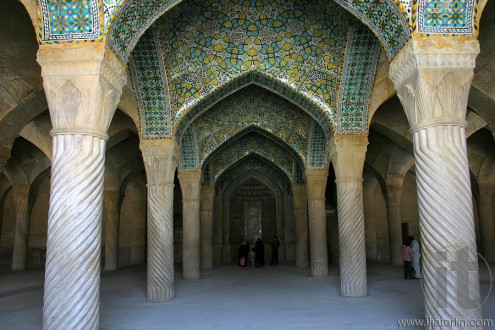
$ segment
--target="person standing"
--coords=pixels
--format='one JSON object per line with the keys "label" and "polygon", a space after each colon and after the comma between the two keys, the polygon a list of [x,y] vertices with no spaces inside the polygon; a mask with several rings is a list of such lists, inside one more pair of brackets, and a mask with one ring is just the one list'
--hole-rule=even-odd
{"label": "person standing", "polygon": [[412,265],[414,269],[414,279],[419,279],[421,278],[420,265],[420,256],[421,258],[419,242],[415,240],[413,236],[409,236],[409,240],[411,241],[411,247],[413,254],[413,258]]}
{"label": "person standing", "polygon": [[259,238],[256,243],[255,246],[255,265],[256,267],[260,267],[264,266],[264,246],[263,241]]}
{"label": "person standing", "polygon": [[247,264],[247,257],[249,252],[247,247],[247,243],[245,240],[240,244],[239,249],[239,264],[241,267],[245,267]]}
{"label": "person standing", "polygon": [[412,250],[410,246],[410,242],[406,241],[401,249],[403,255],[404,269],[404,278],[407,279],[411,279],[413,278],[412,274],[411,263],[413,259],[413,254]]}
{"label": "person standing", "polygon": [[271,266],[275,265],[275,267],[278,263],[278,250],[280,246],[280,243],[277,237],[275,236],[274,235],[271,245],[272,249]]}

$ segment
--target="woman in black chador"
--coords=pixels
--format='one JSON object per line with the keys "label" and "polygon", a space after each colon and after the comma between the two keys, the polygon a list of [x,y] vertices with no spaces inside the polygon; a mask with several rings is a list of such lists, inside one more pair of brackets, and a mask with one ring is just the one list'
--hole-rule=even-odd
{"label": "woman in black chador", "polygon": [[262,267],[264,264],[264,245],[261,239],[258,239],[255,245],[255,267]]}

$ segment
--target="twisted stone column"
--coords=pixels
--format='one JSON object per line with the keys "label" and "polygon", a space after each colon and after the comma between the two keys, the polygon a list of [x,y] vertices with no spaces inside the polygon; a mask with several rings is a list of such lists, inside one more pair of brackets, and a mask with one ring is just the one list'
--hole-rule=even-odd
{"label": "twisted stone column", "polygon": [[495,262],[495,230],[493,220],[493,210],[492,205],[493,195],[495,191],[495,186],[480,186],[479,214],[480,226],[481,245],[482,249],[483,257],[489,262]]}
{"label": "twisted stone column", "polygon": [[403,244],[402,239],[401,211],[400,202],[402,191],[402,186],[393,186],[387,185],[388,202],[387,207],[388,230],[389,236],[390,256],[390,260],[391,264],[396,265],[403,265],[403,258],[401,248]]}
{"label": "twisted stone column", "polygon": [[367,295],[366,264],[365,239],[365,230],[364,221],[362,175],[366,152],[367,140],[367,135],[336,135],[329,140],[330,157],[335,169],[337,190],[337,205],[339,236],[340,265],[341,295],[358,297]]}
{"label": "twisted stone column", "polygon": [[326,228],[325,197],[325,192],[328,174],[328,170],[324,169],[305,169],[305,176],[308,196],[309,228],[310,250],[310,260],[311,276],[316,277],[324,277],[328,275],[328,254]]}
{"label": "twisted stone column", "polygon": [[296,267],[301,268],[305,268],[309,266],[308,239],[308,221],[307,212],[308,208],[306,187],[302,186],[292,186],[294,205],[295,228],[296,242]]}
{"label": "twisted stone column", "polygon": [[113,271],[117,270],[118,260],[119,231],[119,220],[120,216],[119,207],[119,190],[106,190],[104,193],[104,200],[103,198],[104,207],[105,240],[105,263],[104,267],[106,271]]}
{"label": "twisted stone column", "polygon": [[16,219],[14,241],[13,251],[12,268],[13,271],[21,271],[26,269],[27,262],[28,246],[30,219],[28,207],[28,187],[15,187],[13,189],[13,195],[16,212]]}
{"label": "twisted stone column", "polygon": [[413,37],[395,58],[390,67],[390,76],[395,85],[411,126],[415,156],[423,265],[422,272],[426,318],[438,320],[453,320],[457,319],[476,320],[481,319],[478,267],[472,205],[472,198],[465,133],[467,100],[479,45],[476,40],[468,38],[430,37]]}
{"label": "twisted stone column", "polygon": [[200,186],[201,175],[201,171],[191,171],[189,172],[179,172],[178,176],[179,178],[182,192],[183,212],[183,278],[192,280],[200,278],[200,217],[199,219],[201,185]]}
{"label": "twisted stone column", "polygon": [[200,228],[201,232],[200,243],[201,264],[201,268],[205,270],[213,269],[213,215],[214,193],[215,192],[213,187],[206,187],[201,189],[201,210],[200,219],[201,223]]}
{"label": "twisted stone column", "polygon": [[179,147],[174,139],[163,139],[161,140],[144,140],[140,142],[147,178],[148,238],[147,289],[149,301],[158,302],[172,300],[174,296],[174,243],[173,220],[173,192],[175,171],[178,165]]}
{"label": "twisted stone column", "polygon": [[50,201],[48,220],[43,322],[43,329],[97,329],[99,321],[99,296],[102,202],[106,139],[108,138],[106,133],[121,94],[122,88],[126,81],[125,68],[111,51],[106,50],[104,42],[95,44],[77,44],[41,45],[38,54],[38,61],[41,65],[44,88],[48,103],[52,124],[53,148]]}

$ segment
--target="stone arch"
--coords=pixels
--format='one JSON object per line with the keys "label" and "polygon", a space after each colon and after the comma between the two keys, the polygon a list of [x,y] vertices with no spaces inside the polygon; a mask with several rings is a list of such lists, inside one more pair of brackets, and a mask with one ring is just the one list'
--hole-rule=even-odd
{"label": "stone arch", "polygon": [[332,135],[334,130],[333,125],[333,118],[320,109],[319,106],[303,95],[291,89],[286,85],[257,71],[252,71],[231,80],[231,81],[215,90],[214,93],[208,95],[182,115],[174,124],[175,137],[180,142],[185,131],[197,117],[204,113],[226,97],[250,85],[256,85],[277,94],[304,111],[316,121],[322,128],[327,139]]}
{"label": "stone arch", "polygon": [[226,141],[209,154],[200,165],[203,171],[206,164],[211,163],[210,172],[214,183],[220,175],[249,154],[256,154],[270,162],[285,173],[292,183],[294,180],[296,163],[303,167],[304,160],[285,143],[269,132],[257,127],[248,127]]}
{"label": "stone arch", "polygon": [[[265,185],[271,190],[275,197],[276,203],[276,213],[277,235],[286,238],[283,234],[283,230],[282,216],[284,199],[283,196],[283,190],[270,178],[255,170],[248,170],[233,180],[224,190],[222,195],[223,205],[223,211],[222,219],[224,219],[223,228],[224,232],[230,232],[230,197],[234,190],[252,177],[256,179]],[[228,219],[228,221],[224,220]]]}
{"label": "stone arch", "polygon": [[29,213],[30,213],[38,196],[39,192],[40,186],[46,178],[50,177],[51,173],[51,166],[40,173],[38,175],[32,182],[29,188],[29,194],[28,203]]}
{"label": "stone arch", "polygon": [[107,36],[108,42],[110,47],[123,63],[127,62],[133,50],[141,37],[150,26],[161,16],[174,6],[183,1],[181,0],[157,0],[144,2],[139,0],[126,0],[120,8],[110,26]]}
{"label": "stone arch", "polygon": [[495,183],[495,150],[493,150],[485,159],[482,164],[479,171],[478,180],[480,186],[484,186],[491,185],[494,181]]}
{"label": "stone arch", "polygon": [[382,194],[386,202],[388,202],[388,198],[386,193],[387,189],[386,188],[386,184],[384,179],[381,174],[377,171],[373,165],[366,162],[365,161],[364,168],[366,170],[374,176],[378,183],[381,189]]}
{"label": "stone arch", "polygon": [[380,41],[384,48],[389,59],[393,59],[411,37],[410,24],[406,8],[401,4],[396,1],[388,0],[369,1],[347,0],[336,0],[334,1],[347,10],[356,17],[363,23],[370,28]]}

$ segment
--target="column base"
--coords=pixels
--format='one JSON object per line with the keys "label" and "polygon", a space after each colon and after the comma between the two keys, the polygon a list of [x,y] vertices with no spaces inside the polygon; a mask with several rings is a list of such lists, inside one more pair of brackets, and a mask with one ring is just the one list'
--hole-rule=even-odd
{"label": "column base", "polygon": [[173,285],[168,287],[158,287],[154,288],[152,287],[148,287],[147,294],[148,292],[148,301],[153,302],[160,302],[169,301],[174,299],[174,289]]}
{"label": "column base", "polygon": [[308,261],[298,262],[296,260],[296,267],[299,268],[307,268],[309,267],[309,263]]}
{"label": "column base", "polygon": [[200,271],[198,270],[183,270],[183,279],[188,280],[195,280],[200,279]]}
{"label": "column base", "polygon": [[22,271],[26,269],[24,268],[26,268],[24,264],[16,263],[14,264],[12,264],[12,271]]}
{"label": "column base", "polygon": [[311,268],[311,276],[314,277],[318,278],[321,277],[327,277],[328,275],[328,266],[320,265],[312,265]]}
{"label": "column base", "polygon": [[209,261],[203,261],[201,264],[201,269],[205,270],[209,270],[213,269],[213,262]]}
{"label": "column base", "polygon": [[342,296],[351,297],[363,297],[367,296],[367,289],[366,285],[357,287],[353,286],[347,285],[343,283],[341,285],[341,294]]}
{"label": "column base", "polygon": [[104,269],[106,271],[116,271],[117,269],[117,264],[115,263],[106,263]]}

